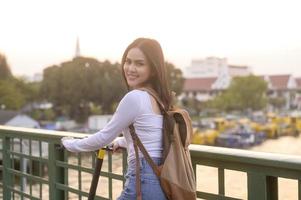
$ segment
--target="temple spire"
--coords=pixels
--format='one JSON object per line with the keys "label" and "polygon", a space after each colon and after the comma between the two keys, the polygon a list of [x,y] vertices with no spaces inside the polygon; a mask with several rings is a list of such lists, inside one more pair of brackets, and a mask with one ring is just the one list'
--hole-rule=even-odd
{"label": "temple spire", "polygon": [[75,57],[79,57],[80,55],[80,48],[79,37],[77,37],[76,43],[75,56]]}

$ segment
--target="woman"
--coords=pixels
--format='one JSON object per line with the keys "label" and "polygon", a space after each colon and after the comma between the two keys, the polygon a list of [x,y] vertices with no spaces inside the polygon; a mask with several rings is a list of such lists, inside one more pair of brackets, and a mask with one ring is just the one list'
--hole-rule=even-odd
{"label": "woman", "polygon": [[[124,78],[128,87],[129,91],[123,98],[119,104],[111,120],[103,129],[87,138],[81,139],[62,139],[62,142],[66,149],[73,152],[90,151],[96,150],[110,143],[115,139],[113,147],[115,150],[119,147],[126,147],[128,151],[128,167],[125,186],[119,200],[132,199],[136,199],[135,174],[135,154],[133,144],[129,130],[129,126],[133,123],[136,133],[144,145],[149,154],[157,165],[161,164],[163,147],[162,140],[163,117],[159,107],[153,97],[146,92],[138,89],[142,87],[147,87],[155,90],[166,108],[171,107],[171,93],[168,86],[167,77],[163,53],[160,45],[156,40],[145,38],[138,38],[129,45],[123,54],[121,66]],[[159,181],[151,168],[143,157],[143,155],[139,152],[141,171],[141,189],[143,199],[148,200],[154,199],[158,200],[162,199],[166,199],[160,185]],[[114,139],[122,132],[124,137]]]}

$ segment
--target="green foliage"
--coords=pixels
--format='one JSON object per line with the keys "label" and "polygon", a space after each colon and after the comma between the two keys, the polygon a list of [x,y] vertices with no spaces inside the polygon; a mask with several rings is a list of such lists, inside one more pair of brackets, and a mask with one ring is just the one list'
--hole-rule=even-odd
{"label": "green foliage", "polygon": [[286,101],[285,97],[272,97],[268,99],[268,103],[272,105],[274,107],[278,109],[281,109],[284,105],[285,107]]}
{"label": "green foliage", "polygon": [[6,109],[18,110],[19,109],[27,103],[35,100],[38,98],[39,88],[38,84],[34,85],[30,83],[26,83],[23,79],[13,77],[13,76],[7,63],[5,56],[4,56],[0,54],[0,105]]}
{"label": "green foliage", "polygon": [[23,93],[22,92],[12,80],[5,80],[0,81],[0,105],[4,107],[6,109],[17,110],[21,108],[25,103],[25,97]]}
{"label": "green foliage", "polygon": [[6,57],[5,56],[0,54],[0,80],[2,80],[7,79],[12,77],[12,72],[11,74],[10,68],[6,60]]}
{"label": "green foliage", "polygon": [[208,104],[214,108],[227,111],[238,110],[244,111],[248,109],[257,110],[261,109],[265,107],[267,103],[266,94],[267,88],[267,84],[262,78],[252,75],[245,77],[237,77],[233,78],[229,87],[226,91],[219,95],[211,102]]}
{"label": "green foliage", "polygon": [[118,63],[112,64],[108,61],[100,62],[92,58],[78,57],[70,61],[62,63],[60,66],[50,66],[44,70],[44,78],[41,87],[41,94],[43,98],[48,100],[54,104],[55,109],[57,115],[66,115],[81,122],[85,121],[91,113],[91,103],[101,107],[102,114],[108,114],[114,112],[113,107],[114,103],[119,101],[126,91],[123,82],[120,68]]}
{"label": "green foliage", "polygon": [[172,63],[166,62],[165,64],[167,69],[168,79],[172,92],[173,90],[176,94],[176,96],[180,95],[181,94],[183,89],[184,79],[182,73],[182,71],[178,68],[175,67]]}
{"label": "green foliage", "polygon": [[102,111],[101,106],[97,105],[94,105],[93,102],[90,106],[90,110],[92,115],[101,115],[102,113]]}
{"label": "green foliage", "polygon": [[194,97],[187,97],[183,99],[182,100],[182,104],[185,108],[186,109],[187,109],[192,116],[199,116],[200,113],[203,108],[204,104],[203,102],[199,101]]}
{"label": "green foliage", "polygon": [[41,109],[37,109],[35,110],[31,113],[31,117],[35,119],[41,121],[39,120],[47,121],[51,121],[55,119],[55,114],[53,110],[51,109],[44,109],[46,110]]}

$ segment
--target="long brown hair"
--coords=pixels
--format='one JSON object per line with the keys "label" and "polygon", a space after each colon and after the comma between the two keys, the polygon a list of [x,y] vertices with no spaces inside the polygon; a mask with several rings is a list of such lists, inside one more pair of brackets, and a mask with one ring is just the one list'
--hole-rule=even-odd
{"label": "long brown hair", "polygon": [[128,88],[129,90],[129,86],[126,80],[124,69],[124,65],[126,60],[127,55],[129,50],[133,48],[138,48],[142,51],[146,58],[151,68],[151,70],[154,74],[150,79],[149,81],[152,87],[157,93],[161,99],[165,107],[165,109],[169,109],[171,105],[171,91],[170,91],[168,82],[167,77],[167,72],[164,60],[164,57],[162,49],[160,44],[156,40],[147,38],[139,38],[135,40],[126,48],[126,49],[123,55],[121,65],[122,69],[122,73]]}

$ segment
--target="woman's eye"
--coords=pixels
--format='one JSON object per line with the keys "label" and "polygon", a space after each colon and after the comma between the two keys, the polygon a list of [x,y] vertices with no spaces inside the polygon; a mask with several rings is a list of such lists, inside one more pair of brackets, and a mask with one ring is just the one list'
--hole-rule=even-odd
{"label": "woman's eye", "polygon": [[126,60],[125,62],[126,64],[130,64],[132,62],[130,60]]}
{"label": "woman's eye", "polygon": [[137,66],[143,66],[145,64],[143,63],[137,63]]}

